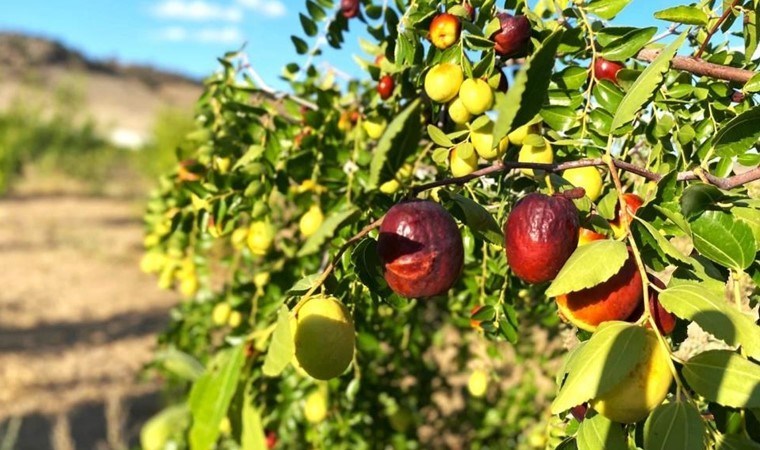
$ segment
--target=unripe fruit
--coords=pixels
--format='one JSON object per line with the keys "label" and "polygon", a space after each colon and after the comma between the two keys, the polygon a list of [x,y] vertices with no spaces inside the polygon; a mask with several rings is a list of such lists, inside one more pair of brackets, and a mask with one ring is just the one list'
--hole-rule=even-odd
{"label": "unripe fruit", "polygon": [[425,91],[429,98],[434,101],[440,103],[445,103],[453,99],[458,93],[463,80],[463,73],[461,68],[458,64],[442,63],[434,66],[429,70],[425,77],[424,85]]}
{"label": "unripe fruit", "polygon": [[609,391],[590,402],[591,406],[602,415],[615,422],[626,423],[633,423],[643,420],[655,408],[661,404],[667,395],[672,381],[672,374],[669,367],[669,355],[659,343],[654,331],[647,329],[646,334],[646,341],[641,360],[623,380]]}
{"label": "unripe fruit", "polygon": [[595,331],[597,326],[606,321],[627,319],[641,302],[643,289],[641,276],[632,253],[629,248],[629,256],[619,271],[606,281],[590,288],[558,296],[556,300],[560,312],[566,319],[579,328],[588,331]]}
{"label": "unripe fruit", "polygon": [[242,324],[243,318],[242,314],[238,311],[232,311],[229,316],[228,319],[227,324],[232,328],[236,328]]}
{"label": "unripe fruit", "polygon": [[578,212],[571,200],[561,196],[548,196],[537,192],[527,195],[516,204],[510,213],[504,226],[505,247],[508,263],[515,274],[524,281],[531,283],[540,283],[553,280],[559,271],[577,247],[579,228]]}
{"label": "unripe fruit", "polygon": [[233,248],[240,250],[246,245],[246,241],[248,236],[248,228],[241,227],[234,230],[231,235],[230,240]]}
{"label": "unripe fruit", "polygon": [[500,22],[500,29],[491,36],[491,40],[495,41],[494,48],[496,53],[505,58],[524,56],[527,52],[531,34],[531,25],[526,16],[521,15],[515,16],[505,13],[499,13],[497,16]]}
{"label": "unripe fruit", "polygon": [[625,211],[621,216],[619,202],[616,205],[615,218],[610,223],[614,236],[617,238],[624,236],[626,231],[623,223],[622,222],[622,217],[624,214],[629,225],[633,222],[633,217],[638,209],[643,205],[644,201],[640,196],[630,193],[623,194],[623,199],[626,205]]}
{"label": "unripe fruit", "polygon": [[488,375],[485,371],[481,370],[474,370],[471,374],[468,380],[468,390],[470,394],[474,397],[482,397],[486,394],[488,386]]}
{"label": "unripe fruit", "polygon": [[320,390],[315,390],[306,397],[304,405],[304,415],[307,421],[313,424],[322,422],[327,417],[327,400],[324,394]]}
{"label": "unripe fruit", "polygon": [[494,160],[503,156],[508,146],[508,139],[505,137],[500,140],[498,147],[493,147],[493,123],[489,122],[488,124],[478,129],[471,131],[470,138],[472,145],[479,156],[488,161]]}
{"label": "unripe fruit", "polygon": [[593,65],[593,69],[594,77],[598,80],[608,80],[616,84],[618,83],[617,78],[618,72],[626,66],[618,62],[609,61],[598,56]]}
{"label": "unripe fruit", "polygon": [[254,255],[263,256],[269,251],[273,242],[275,231],[273,226],[267,222],[259,221],[251,224],[248,233],[247,240],[247,244],[249,248]]}
{"label": "unripe fruit", "polygon": [[473,151],[465,158],[461,158],[458,153],[458,146],[451,149],[449,156],[449,161],[451,172],[454,177],[458,177],[467,175],[473,172],[477,169],[477,154]]}
{"label": "unripe fruit", "polygon": [[394,205],[387,213],[381,226],[377,247],[379,256],[383,266],[384,277],[393,291],[402,296],[409,298],[430,297],[446,293],[457,280],[463,268],[464,252],[461,235],[454,220],[448,212],[438,204],[431,201],[415,200]]}
{"label": "unripe fruit", "polygon": [[[553,151],[551,145],[548,141],[545,141],[545,145],[542,147],[538,147],[524,144],[521,148],[518,157],[519,162],[539,163],[550,164],[553,162]],[[534,175],[533,169],[521,169],[521,172],[526,175],[530,176]]]}
{"label": "unripe fruit", "polygon": [[232,309],[229,303],[225,302],[222,302],[215,305],[212,311],[212,323],[217,326],[222,326],[227,324]]}
{"label": "unripe fruit", "polygon": [[168,407],[149,419],[143,426],[140,432],[140,445],[145,450],[164,450],[167,442],[173,433],[184,428],[187,424],[189,420],[189,414],[188,407],[184,404]]}
{"label": "unripe fruit", "polygon": [[260,272],[256,273],[253,277],[253,281],[255,286],[260,289],[264,288],[269,282],[270,278],[270,274],[271,273],[263,271],[265,272]]}
{"label": "unripe fruit", "polygon": [[461,24],[458,17],[448,13],[443,13],[438,15],[430,22],[429,33],[429,38],[432,44],[439,49],[446,49],[459,40]]}
{"label": "unripe fruit", "polygon": [[377,86],[377,91],[381,99],[386,100],[392,96],[395,85],[394,79],[389,75],[383,75],[380,79]]}
{"label": "unripe fruit", "polygon": [[471,118],[471,113],[467,110],[459,97],[456,97],[453,101],[449,103],[448,110],[449,116],[453,122],[460,125],[468,123]]}
{"label": "unripe fruit", "polygon": [[524,140],[527,136],[532,130],[530,125],[523,125],[514,130],[508,134],[509,142],[515,145],[522,145]]}
{"label": "unripe fruit", "polygon": [[562,175],[562,177],[574,186],[583,188],[587,197],[592,201],[596,201],[601,194],[603,181],[599,172],[594,166],[589,166],[565,170]]}
{"label": "unripe fruit", "polygon": [[362,126],[364,130],[371,139],[379,139],[383,134],[387,126],[387,120],[382,117],[374,116],[376,117],[368,117],[362,122]]}
{"label": "unripe fruit", "polygon": [[311,298],[299,309],[296,318],[296,329],[294,338],[296,359],[305,372],[314,378],[321,380],[327,380],[341,375],[353,360],[355,336],[353,321],[346,307],[334,297],[320,296]]}
{"label": "unripe fruit", "polygon": [[324,216],[319,206],[317,205],[312,205],[308,211],[303,215],[299,221],[299,230],[303,237],[308,237],[314,234],[319,229],[323,222]]}
{"label": "unripe fruit", "polygon": [[473,115],[478,115],[490,109],[493,104],[493,92],[487,82],[481,79],[471,79],[464,80],[459,89],[459,98],[467,111]]}
{"label": "unripe fruit", "polygon": [[199,288],[199,282],[196,273],[183,273],[181,277],[180,286],[179,288],[181,293],[184,297],[189,298],[193,297],[197,292]]}
{"label": "unripe fruit", "polygon": [[341,0],[341,11],[344,17],[348,19],[355,17],[358,15],[360,4],[359,0]]}
{"label": "unripe fruit", "polygon": [[412,175],[413,168],[411,164],[404,164],[398,171],[395,178],[391,180],[387,181],[380,185],[379,190],[384,193],[388,194],[392,194],[398,191],[401,187],[399,179],[403,179],[407,178]]}

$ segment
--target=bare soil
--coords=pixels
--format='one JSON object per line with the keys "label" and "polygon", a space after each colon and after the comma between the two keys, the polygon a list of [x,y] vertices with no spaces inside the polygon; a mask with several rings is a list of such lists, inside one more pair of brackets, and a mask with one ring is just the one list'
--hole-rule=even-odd
{"label": "bare soil", "polygon": [[15,449],[116,449],[134,447],[141,423],[159,408],[158,382],[138,380],[139,370],[151,357],[156,335],[167,323],[169,308],[178,301],[177,294],[159,291],[153,278],[138,270],[142,238],[140,202],[126,199],[96,198],[72,194],[57,195],[33,193],[0,199],[0,447],[4,436],[18,427]]}

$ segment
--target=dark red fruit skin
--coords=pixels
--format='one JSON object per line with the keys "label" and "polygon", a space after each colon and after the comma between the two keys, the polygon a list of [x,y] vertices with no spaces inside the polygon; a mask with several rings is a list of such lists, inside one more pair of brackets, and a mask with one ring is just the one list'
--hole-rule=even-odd
{"label": "dark red fruit skin", "polygon": [[579,422],[583,422],[587,413],[588,407],[586,403],[585,403],[572,407],[570,411],[574,418]]}
{"label": "dark red fruit skin", "polygon": [[507,13],[499,13],[497,16],[500,22],[501,28],[490,37],[495,42],[494,48],[497,54],[506,58],[523,56],[527,53],[529,42],[530,44],[531,28],[529,20],[523,15],[513,16]]}
{"label": "dark red fruit skin", "polygon": [[350,19],[357,16],[359,9],[360,4],[359,0],[341,0],[341,9],[342,13],[345,18]]}
{"label": "dark red fruit skin", "polygon": [[393,78],[389,75],[385,75],[381,77],[377,86],[377,91],[379,94],[381,99],[385,100],[389,98],[392,94],[394,89],[395,84]]}
{"label": "dark red fruit skin", "polygon": [[596,286],[557,297],[557,302],[565,306],[573,315],[574,319],[595,327],[605,321],[618,320],[626,320],[642,302],[643,288],[640,272],[636,264],[635,259],[630,248],[628,248],[628,257],[620,270],[608,280]]}
{"label": "dark red fruit skin", "polygon": [[277,436],[275,432],[271,430],[267,432],[266,437],[266,444],[268,449],[270,450],[274,449],[277,443]]}
{"label": "dark red fruit skin", "polygon": [[439,295],[448,291],[458,279],[463,268],[464,252],[461,235],[453,218],[445,209],[435,202],[422,200],[415,200],[394,205],[388,212],[381,225],[377,249],[382,264],[385,279],[393,291],[402,296],[409,298],[421,298]]}
{"label": "dark red fruit skin", "polygon": [[579,233],[579,225],[578,212],[572,201],[560,196],[549,196],[538,193],[533,193],[526,196],[517,203],[509,215],[504,226],[505,247],[508,263],[515,274],[527,283],[540,283],[553,280],[577,246]]}
{"label": "dark red fruit skin", "polygon": [[[628,219],[629,224],[634,220],[632,216],[634,216],[639,208],[643,205],[644,201],[641,197],[636,194],[628,193],[624,193],[623,196],[624,201],[626,204],[626,215]],[[619,202],[617,202],[615,209],[615,217],[610,223],[611,225],[619,227],[622,226],[621,219]]]}
{"label": "dark red fruit skin", "polygon": [[626,66],[618,62],[610,61],[600,57],[598,57],[594,62],[594,75],[597,80],[608,80],[616,84],[618,83],[617,78],[617,73]]}
{"label": "dark red fruit skin", "polygon": [[[648,297],[649,299],[649,310],[652,315],[656,325],[661,334],[668,335],[672,333],[676,325],[676,316],[665,309],[658,300],[658,292],[650,288]],[[638,305],[636,309],[626,320],[628,322],[636,322],[640,319],[644,312],[644,304],[642,300]],[[655,277],[650,275],[649,278],[650,282],[662,290],[666,288],[664,283]],[[650,327],[648,320],[645,327]]]}

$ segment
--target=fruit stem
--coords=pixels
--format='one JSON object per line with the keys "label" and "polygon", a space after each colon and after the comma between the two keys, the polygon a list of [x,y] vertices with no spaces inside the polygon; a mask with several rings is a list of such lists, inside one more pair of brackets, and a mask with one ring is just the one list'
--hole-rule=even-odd
{"label": "fruit stem", "polygon": [[548,172],[545,176],[545,180],[549,193],[549,195],[553,195],[555,192],[554,188],[551,181],[551,177],[549,173]]}

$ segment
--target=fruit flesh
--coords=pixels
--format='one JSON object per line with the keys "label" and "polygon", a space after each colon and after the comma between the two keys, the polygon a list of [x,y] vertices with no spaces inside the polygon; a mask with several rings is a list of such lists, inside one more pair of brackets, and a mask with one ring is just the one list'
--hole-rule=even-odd
{"label": "fruit flesh", "polygon": [[457,280],[463,267],[464,253],[461,235],[454,220],[448,212],[438,204],[431,201],[417,200],[394,205],[387,213],[380,228],[378,243],[378,254],[383,265],[384,277],[393,291],[402,296],[409,298],[421,298],[444,294]]}
{"label": "fruit flesh", "polygon": [[296,317],[296,329],[294,337],[295,349],[295,356],[301,368],[312,377],[321,380],[326,380],[337,377],[345,371],[353,358],[354,351],[355,333],[353,321],[346,307],[335,298],[323,296],[311,298],[300,309]]}
{"label": "fruit flesh", "polygon": [[553,279],[573,252],[577,246],[579,230],[579,222],[577,210],[571,201],[563,197],[557,196],[550,197],[543,194],[531,193],[517,203],[508,217],[504,227],[505,247],[508,263],[517,276],[528,283],[542,283]]}
{"label": "fruit flesh", "polygon": [[601,322],[613,320],[626,320],[641,302],[643,290],[641,276],[630,249],[628,258],[620,270],[608,280],[596,286],[556,297],[556,301],[559,309],[563,316],[579,328],[589,331],[594,331]]}
{"label": "fruit flesh", "polygon": [[591,406],[602,415],[613,421],[623,423],[633,423],[643,420],[651,411],[662,403],[666,396],[672,381],[672,374],[669,367],[669,356],[659,343],[656,336],[652,330],[646,330],[646,343],[642,353],[641,359],[624,380],[607,392],[590,402]]}

